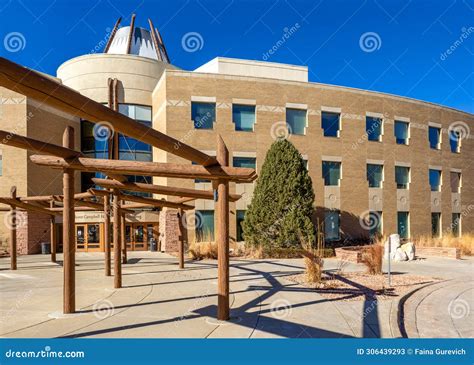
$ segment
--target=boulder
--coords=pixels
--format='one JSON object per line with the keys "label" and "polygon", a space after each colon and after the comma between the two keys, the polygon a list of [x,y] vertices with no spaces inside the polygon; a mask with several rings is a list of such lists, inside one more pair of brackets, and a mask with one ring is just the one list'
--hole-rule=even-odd
{"label": "boulder", "polygon": [[393,260],[396,261],[407,261],[408,259],[408,257],[404,250],[400,247],[396,249],[395,254]]}
{"label": "boulder", "polygon": [[414,260],[415,258],[415,246],[413,242],[407,242],[401,246],[401,249],[406,253],[408,260]]}

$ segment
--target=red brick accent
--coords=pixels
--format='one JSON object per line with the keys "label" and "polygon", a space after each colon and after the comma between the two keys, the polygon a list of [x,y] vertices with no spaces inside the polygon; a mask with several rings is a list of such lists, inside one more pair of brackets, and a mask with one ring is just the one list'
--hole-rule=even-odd
{"label": "red brick accent", "polygon": [[460,259],[461,257],[461,252],[459,248],[432,247],[421,247],[415,246],[415,250],[416,256],[433,256],[451,258],[456,259]]}
{"label": "red brick accent", "polygon": [[178,211],[173,209],[165,209],[160,212],[159,225],[159,236],[161,251],[168,252],[177,252],[180,238],[179,233],[179,224]]}
{"label": "red brick accent", "polygon": [[33,212],[17,211],[17,220],[18,224],[17,233],[17,250],[18,254],[35,254],[41,252],[41,242],[50,242],[50,216]]}

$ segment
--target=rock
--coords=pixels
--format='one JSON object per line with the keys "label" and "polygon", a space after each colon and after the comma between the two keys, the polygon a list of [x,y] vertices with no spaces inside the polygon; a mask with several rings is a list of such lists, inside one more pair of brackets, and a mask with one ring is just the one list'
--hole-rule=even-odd
{"label": "rock", "polygon": [[400,247],[398,249],[397,247],[394,257],[394,261],[407,261],[408,259],[408,257],[404,250]]}
{"label": "rock", "polygon": [[407,242],[401,246],[401,249],[406,253],[408,260],[414,260],[415,258],[415,246],[413,242]]}
{"label": "rock", "polygon": [[384,260],[388,260],[388,246],[390,242],[390,245],[391,259],[394,259],[396,251],[400,246],[400,238],[398,234],[391,234],[387,240],[384,245]]}

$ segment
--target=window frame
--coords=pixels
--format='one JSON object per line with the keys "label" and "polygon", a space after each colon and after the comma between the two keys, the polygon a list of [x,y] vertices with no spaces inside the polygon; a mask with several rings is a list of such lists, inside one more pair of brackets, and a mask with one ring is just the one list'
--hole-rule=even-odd
{"label": "window frame", "polygon": [[[232,122],[234,125],[234,130],[240,132],[255,132],[255,125],[257,122],[257,110],[256,105],[246,104],[236,103],[232,103]],[[252,128],[251,130],[241,129],[237,129],[237,125],[234,119],[234,107],[246,107],[253,108],[254,118],[254,120],[252,124]]]}
{"label": "window frame", "polygon": [[[336,186],[340,187],[341,186],[342,174],[342,162],[340,161],[332,161],[322,160],[322,166],[321,164],[322,170],[322,175],[324,186]],[[337,164],[339,167],[339,176],[337,185],[327,184],[326,183],[326,178],[324,172],[324,164],[326,163],[333,164]]]}
{"label": "window frame", "polygon": [[[340,241],[341,239],[341,214],[340,210],[334,209],[326,209],[324,213],[324,240],[327,242],[331,242]],[[327,226],[326,221],[327,223],[327,217],[332,214],[337,215],[337,221],[338,225],[337,230],[337,238],[335,237],[328,238],[327,232],[328,234]]]}
{"label": "window frame", "polygon": [[462,138],[458,135],[456,142],[456,148],[457,149],[453,150],[453,146],[452,144],[454,140],[453,141],[452,134],[457,132],[455,131],[457,130],[448,130],[448,134],[450,146],[450,149],[451,153],[460,154],[461,152]]}
{"label": "window frame", "polygon": [[[428,128],[428,140],[430,149],[437,150],[441,150],[442,140],[442,130],[440,127],[429,125]],[[430,131],[432,129],[436,129],[438,132],[438,142],[436,146],[437,147],[432,147],[430,136],[431,136]]]}
{"label": "window frame", "polygon": [[[381,142],[383,141],[384,129],[384,118],[382,117],[373,117],[375,116],[366,115],[366,124],[365,129],[367,137],[367,140],[370,142]],[[369,133],[368,122],[369,118],[375,120],[379,120],[380,122],[380,132],[377,139],[370,139],[370,134],[372,133]]]}
{"label": "window frame", "polygon": [[[430,190],[433,192],[440,192],[442,188],[443,183],[442,179],[443,177],[442,170],[429,168],[429,178]],[[432,170],[434,172],[438,172],[439,174],[439,184],[436,190],[433,190],[433,186],[431,184],[431,174]]]}
{"label": "window frame", "polygon": [[[395,165],[395,183],[397,187],[397,190],[409,190],[410,185],[411,181],[411,167],[407,166],[405,166]],[[407,169],[408,171],[407,176],[408,174],[408,181],[406,185],[406,187],[399,187],[399,185],[397,181],[397,175],[396,171],[398,167],[399,168]]]}
{"label": "window frame", "polygon": [[[385,173],[384,165],[382,164],[366,163],[366,175],[369,188],[383,188],[384,179],[385,179],[384,173]],[[381,175],[380,186],[370,186],[369,173],[369,165],[372,166],[380,166],[381,168]]]}
{"label": "window frame", "polygon": [[[216,102],[195,101],[191,101],[191,121],[193,125],[194,130],[214,130],[214,125],[217,121],[217,107]],[[208,105],[212,105],[214,110],[213,111],[213,119],[211,123],[211,127],[209,128],[205,128],[201,127],[197,128],[196,125],[199,121],[195,121],[193,115],[193,105],[196,105],[194,104]]]}
{"label": "window frame", "polygon": [[[394,120],[394,133],[395,141],[397,145],[403,145],[407,146],[410,144],[411,130],[410,126],[410,122],[399,120]],[[396,127],[397,123],[401,124],[405,124],[407,127],[407,135],[406,142],[404,143],[400,143],[398,142],[398,138],[396,134]]]}
{"label": "window frame", "polygon": [[[323,132],[323,137],[332,138],[340,138],[340,133],[342,129],[342,124],[341,113],[339,112],[335,112],[322,110],[321,113],[321,128]],[[326,135],[326,130],[323,125],[323,114],[330,114],[337,115],[338,117],[338,123],[336,135]]]}
{"label": "window frame", "polygon": [[[397,232],[399,235],[401,239],[408,239],[411,237],[410,230],[411,230],[410,223],[410,212],[408,211],[397,211]],[[400,227],[400,214],[406,214],[406,236],[402,236],[399,229]]]}
{"label": "window frame", "polygon": [[[307,135],[308,121],[308,110],[306,109],[287,107],[285,109],[285,122],[288,128],[288,132],[290,135],[301,136],[305,136]],[[295,133],[294,130],[293,126],[288,122],[288,112],[291,111],[304,112],[305,114],[305,121],[303,129],[303,133]]]}
{"label": "window frame", "polygon": [[[441,212],[431,212],[431,234],[432,238],[441,238],[442,236],[442,216]],[[437,222],[436,233],[433,225],[434,221],[433,219],[436,215],[438,217]]]}

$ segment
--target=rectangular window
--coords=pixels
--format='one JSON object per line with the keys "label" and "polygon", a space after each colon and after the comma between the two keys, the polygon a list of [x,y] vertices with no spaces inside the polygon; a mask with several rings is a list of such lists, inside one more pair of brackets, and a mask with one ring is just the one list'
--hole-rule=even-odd
{"label": "rectangular window", "polygon": [[366,131],[368,138],[369,141],[379,141],[379,143],[382,139],[382,131],[383,119],[381,118],[371,117],[367,116],[366,119]]}
{"label": "rectangular window", "polygon": [[322,172],[325,186],[339,186],[339,184],[341,176],[341,162],[323,161],[322,162]]}
{"label": "rectangular window", "polygon": [[397,189],[408,189],[410,180],[410,169],[409,167],[399,166],[395,166],[395,178],[397,186]]}
{"label": "rectangular window", "polygon": [[456,153],[460,153],[461,141],[459,131],[455,130],[451,130],[449,133],[450,146],[451,152]]}
{"label": "rectangular window", "polygon": [[256,158],[254,157],[234,157],[233,160],[233,166],[235,167],[250,168],[255,169],[256,167]]}
{"label": "rectangular window", "polygon": [[458,237],[460,237],[461,233],[461,214],[459,213],[452,213],[452,232],[453,236]]}
{"label": "rectangular window", "polygon": [[286,122],[288,126],[289,132],[290,134],[301,135],[305,135],[306,128],[307,122],[307,110],[296,109],[286,108]]}
{"label": "rectangular window", "polygon": [[210,242],[214,241],[214,210],[197,210],[196,213],[195,233],[197,242]]}
{"label": "rectangular window", "polygon": [[382,237],[383,232],[382,231],[382,212],[380,211],[371,211],[369,214],[369,231],[370,239],[374,240],[379,238]]}
{"label": "rectangular window", "polygon": [[441,235],[441,213],[431,213],[432,233],[432,237],[440,237]]}
{"label": "rectangular window", "polygon": [[441,189],[441,170],[429,169],[429,181],[431,189],[431,191],[440,191]]}
{"label": "rectangular window", "polygon": [[325,111],[321,112],[321,124],[323,131],[323,135],[326,137],[339,137],[340,131],[340,113],[328,112],[323,112]]}
{"label": "rectangular window", "polygon": [[399,233],[400,238],[409,238],[410,234],[409,233],[409,212],[398,212],[397,215],[398,235]]}
{"label": "rectangular window", "polygon": [[440,128],[436,127],[429,126],[429,130],[428,132],[429,136],[429,140],[430,148],[433,149],[440,149],[441,142],[440,138],[441,134],[440,135],[441,131]]}
{"label": "rectangular window", "polygon": [[450,177],[451,189],[452,193],[460,193],[461,191],[461,173],[456,172],[452,172],[450,173]]}
{"label": "rectangular window", "polygon": [[394,132],[397,144],[408,145],[409,135],[409,124],[408,122],[396,121],[395,119],[394,124]]}
{"label": "rectangular window", "polygon": [[244,241],[243,230],[243,228],[242,224],[244,220],[245,216],[245,210],[237,210],[236,213],[236,224],[237,238],[237,242]]}
{"label": "rectangular window", "polygon": [[210,103],[192,102],[191,107],[192,120],[194,123],[194,129],[213,129],[213,125],[215,121],[216,117],[215,107],[215,103]]}
{"label": "rectangular window", "polygon": [[254,131],[255,117],[255,105],[246,105],[232,104],[232,112],[233,122],[235,125],[235,131]]}
{"label": "rectangular window", "polygon": [[324,223],[325,235],[325,241],[336,241],[340,239],[340,215],[339,211],[335,210],[330,210],[325,212],[325,219]]}
{"label": "rectangular window", "polygon": [[373,164],[367,164],[367,178],[369,185],[370,188],[380,188],[382,187],[383,177],[383,165]]}

